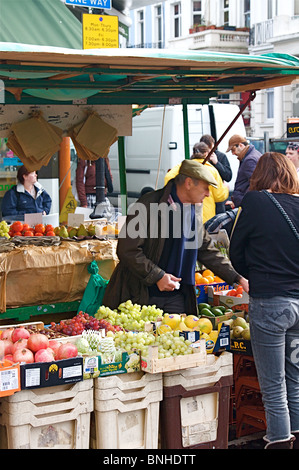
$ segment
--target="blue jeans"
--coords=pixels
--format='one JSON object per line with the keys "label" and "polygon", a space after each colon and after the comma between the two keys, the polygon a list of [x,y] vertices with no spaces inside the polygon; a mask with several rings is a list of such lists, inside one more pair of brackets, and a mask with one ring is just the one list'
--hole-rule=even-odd
{"label": "blue jeans", "polygon": [[268,299],[250,297],[249,318],[252,348],[265,410],[267,425],[267,434],[266,439],[271,442],[290,439],[292,432],[299,432],[299,298],[275,297]]}

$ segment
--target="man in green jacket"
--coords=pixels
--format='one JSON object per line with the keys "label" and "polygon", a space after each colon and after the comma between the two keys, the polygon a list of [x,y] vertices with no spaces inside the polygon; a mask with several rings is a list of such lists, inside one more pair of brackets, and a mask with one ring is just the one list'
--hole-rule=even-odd
{"label": "man in green jacket", "polygon": [[196,260],[230,284],[240,283],[247,292],[249,283],[232,268],[230,261],[221,254],[214,246],[202,223],[202,201],[209,193],[209,185],[217,186],[217,182],[206,166],[194,160],[183,160],[178,175],[163,188],[143,195],[131,208],[119,236],[117,251],[119,262],[110,279],[103,300],[103,304],[113,309],[126,300],[143,305],[155,305],[169,313],[180,313],[197,314],[197,304],[194,283]]}

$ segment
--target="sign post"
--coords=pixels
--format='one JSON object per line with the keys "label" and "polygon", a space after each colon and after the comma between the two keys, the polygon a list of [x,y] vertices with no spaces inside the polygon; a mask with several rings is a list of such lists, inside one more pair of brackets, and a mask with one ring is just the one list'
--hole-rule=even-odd
{"label": "sign post", "polygon": [[119,48],[118,16],[104,15],[82,14],[83,19],[82,23],[83,29],[83,49],[108,48]]}

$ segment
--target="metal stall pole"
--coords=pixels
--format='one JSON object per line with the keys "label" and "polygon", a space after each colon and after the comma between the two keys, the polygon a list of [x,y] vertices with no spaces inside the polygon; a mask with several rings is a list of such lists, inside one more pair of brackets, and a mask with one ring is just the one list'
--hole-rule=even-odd
{"label": "metal stall pole", "polygon": [[119,171],[120,185],[121,211],[122,215],[127,215],[127,188],[126,175],[125,152],[125,147],[124,138],[125,137],[122,136],[118,137],[118,151]]}
{"label": "metal stall pole", "polygon": [[183,119],[184,139],[184,145],[185,155],[185,159],[190,159],[189,140],[189,134],[188,115],[188,111],[187,104],[185,103],[183,103]]}

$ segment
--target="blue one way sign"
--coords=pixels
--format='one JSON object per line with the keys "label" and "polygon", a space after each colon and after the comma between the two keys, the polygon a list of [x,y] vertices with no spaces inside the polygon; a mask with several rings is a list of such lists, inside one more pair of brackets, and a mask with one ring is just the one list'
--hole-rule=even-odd
{"label": "blue one way sign", "polygon": [[111,9],[111,4],[112,0],[65,0],[65,3],[71,5],[79,6],[84,7],[88,7],[104,9]]}

